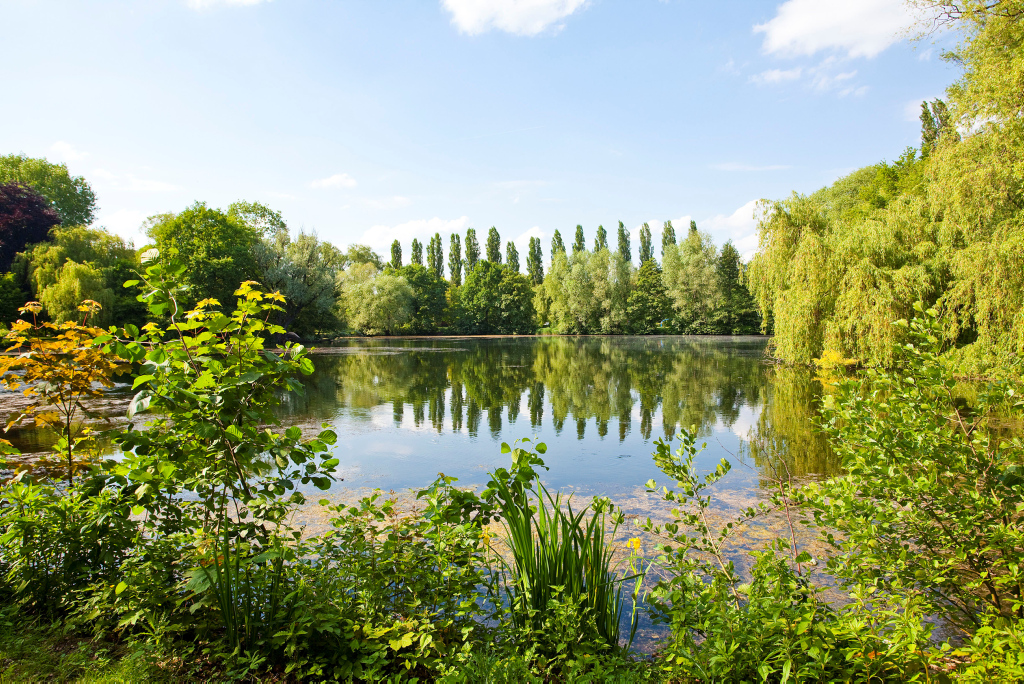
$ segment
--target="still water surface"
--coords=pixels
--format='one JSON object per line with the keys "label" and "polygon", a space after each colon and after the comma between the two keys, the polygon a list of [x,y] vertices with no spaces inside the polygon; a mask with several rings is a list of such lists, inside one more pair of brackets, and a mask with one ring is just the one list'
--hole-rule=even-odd
{"label": "still water surface", "polygon": [[439,472],[458,477],[460,485],[483,485],[488,471],[508,464],[499,447],[524,436],[547,443],[545,483],[550,487],[615,497],[633,491],[649,479],[664,480],[650,457],[655,439],[674,437],[682,427],[696,426],[707,447],[698,464],[709,471],[724,457],[735,465],[719,490],[750,493],[763,485],[764,458],[784,458],[794,477],[833,474],[836,464],[821,436],[811,430],[817,386],[807,370],[775,366],[765,362],[766,339],[761,337],[663,337],[440,338],[352,340],[319,351],[304,396],[289,396],[281,407],[284,423],[329,424],[338,432],[342,478],[337,486],[402,490],[429,484]]}

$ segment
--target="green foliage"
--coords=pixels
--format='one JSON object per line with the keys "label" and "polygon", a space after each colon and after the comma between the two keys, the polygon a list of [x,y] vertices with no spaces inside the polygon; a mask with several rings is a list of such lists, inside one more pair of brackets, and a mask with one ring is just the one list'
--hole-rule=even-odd
{"label": "green foliage", "polygon": [[643,263],[637,274],[636,282],[630,294],[626,308],[626,318],[632,332],[639,334],[650,334],[656,331],[664,319],[668,317],[671,307],[662,278],[661,270],[654,258],[647,258]]}
{"label": "green foliage", "polygon": [[675,230],[670,220],[664,222],[662,237],[661,257],[664,259],[668,247],[676,245],[676,239]]}
{"label": "green foliage", "polygon": [[[359,244],[350,244],[344,255],[342,266],[344,268],[366,264],[372,265],[378,271],[383,270],[384,266],[383,259],[368,246]],[[422,264],[422,253],[420,263]]]}
{"label": "green foliage", "polygon": [[594,253],[608,248],[607,237],[607,232],[603,227],[603,225],[599,225],[596,232],[594,247]]}
{"label": "green foliage", "polygon": [[531,236],[529,244],[529,251],[527,257],[527,274],[535,286],[539,285],[543,282],[544,278],[543,255],[541,247],[540,238]]}
{"label": "green foliage", "polygon": [[[531,644],[549,661],[577,660],[583,653],[595,654],[619,649],[619,628],[623,607],[623,590],[625,583],[635,579],[637,589],[643,576],[641,569],[620,578],[613,564],[608,539],[614,537],[623,517],[607,499],[597,499],[577,513],[572,510],[571,499],[564,500],[560,494],[553,496],[541,485],[536,469],[545,465],[540,457],[546,450],[544,443],[538,443],[534,451],[525,446],[531,442],[526,438],[512,447],[502,443],[502,452],[511,454],[514,467],[495,471],[482,496],[494,499],[500,512],[512,560],[499,557],[507,573],[511,617],[523,640]],[[634,589],[632,625],[626,649],[635,635],[637,594]],[[606,515],[612,522],[611,530],[606,530]]]}
{"label": "green foliage", "polygon": [[423,264],[422,244],[418,240],[414,238],[411,247],[411,264],[422,266]]}
{"label": "green foliage", "polygon": [[489,262],[496,265],[500,265],[502,263],[500,235],[496,228],[492,226],[489,230],[486,243],[486,257]]}
{"label": "green foliage", "polygon": [[673,308],[673,318],[672,327],[678,332],[684,334],[712,334],[720,332],[732,333],[720,330],[714,325],[713,316],[721,298],[716,279],[716,250],[709,234],[698,231],[695,223],[691,221],[691,226],[686,238],[680,245],[664,245],[662,279]]}
{"label": "green foliage", "polygon": [[475,268],[480,256],[480,250],[479,243],[477,239],[475,228],[467,229],[465,245],[466,251],[466,276]]}
{"label": "green foliage", "polygon": [[265,238],[255,246],[254,255],[259,282],[267,289],[281,293],[285,298],[281,308],[273,317],[274,322],[288,330],[304,336],[337,332],[342,328],[342,322],[337,314],[336,305],[338,297],[337,278],[346,259],[341,251],[329,243],[321,240],[314,234],[302,232],[292,241],[286,226]]}
{"label": "green foliage", "polygon": [[452,233],[450,237],[450,241],[448,261],[449,271],[449,278],[452,285],[457,286],[461,285],[462,281],[462,259],[461,240],[458,233]]}
{"label": "green foliage", "polygon": [[711,316],[712,327],[721,334],[756,334],[760,326],[760,320],[752,297],[742,281],[745,269],[741,262],[739,253],[729,240],[722,248],[715,265],[716,275],[717,305]]}
{"label": "green foliage", "polygon": [[631,262],[632,256],[631,258],[630,236],[623,223],[619,220],[618,224],[617,241],[617,253],[628,262]]}
{"label": "green foliage", "polygon": [[19,287],[19,280],[14,273],[0,274],[0,326],[7,326],[19,316],[18,310],[30,297]]}
{"label": "green foliage", "polygon": [[390,267],[396,270],[402,268],[402,250],[400,242],[396,239],[392,242],[391,249],[391,260],[389,263]]}
{"label": "green foliage", "polygon": [[139,264],[139,259],[130,243],[103,230],[77,226],[63,226],[52,229],[49,241],[38,244],[18,257],[14,267],[37,299],[44,304],[50,317],[59,323],[77,318],[77,306],[84,298],[101,302],[103,309],[96,315],[95,322],[105,324],[114,322],[140,325],[145,323],[145,307],[136,300],[137,291],[122,287],[123,283],[130,278]]}
{"label": "green foliage", "polygon": [[922,319],[899,323],[907,342],[896,347],[893,370],[869,370],[861,377],[840,381],[835,395],[828,395],[824,404],[825,426],[848,474],[809,488],[806,493],[819,521],[836,535],[827,537],[838,551],[828,570],[844,582],[865,582],[878,591],[920,595],[929,610],[966,629],[978,627],[985,613],[1018,618],[1024,615],[1024,577],[1018,564],[1024,536],[1020,530],[1024,508],[1024,445],[997,428],[1008,412],[1019,413],[1022,403],[1013,387],[996,382],[979,389],[971,406],[957,396],[955,379],[939,360],[941,330],[932,310]]}
{"label": "green foliage", "polygon": [[183,300],[188,307],[204,296],[221,301],[229,301],[238,283],[258,276],[254,251],[262,236],[258,228],[249,225],[238,214],[234,215],[207,207],[204,202],[198,202],[178,214],[169,214],[152,217],[147,225],[147,233],[162,254],[171,254],[174,250],[185,267],[182,278],[188,291]]}
{"label": "green foliage", "polygon": [[469,333],[530,334],[535,330],[535,313],[533,303],[533,291],[530,281],[524,276],[490,260],[480,262],[468,275],[459,295],[464,313],[463,327]]}
{"label": "green foliage", "polygon": [[[345,308],[348,326],[367,335],[396,334],[412,320],[415,292],[408,282],[402,277],[393,273],[379,273],[371,263],[353,265],[339,277],[339,288],[342,293],[341,300]],[[413,264],[404,268],[425,268],[421,265]]]}
{"label": "green foliage", "polygon": [[53,164],[43,159],[31,158],[18,154],[0,156],[0,183],[15,182],[30,186],[42,194],[57,212],[63,225],[67,226],[92,224],[97,203],[95,194],[85,179],[80,176],[71,176],[65,164]]}
{"label": "green foliage", "polygon": [[428,243],[427,258],[428,269],[436,279],[443,281],[444,275],[444,256],[440,233],[435,233]]}
{"label": "green foliage", "polygon": [[446,283],[431,270],[425,267],[412,264],[394,272],[406,281],[411,288],[413,293],[411,318],[402,330],[412,334],[428,334],[437,332],[442,325],[447,307],[446,293],[447,289]]}
{"label": "green foliage", "polygon": [[510,271],[518,273],[520,269],[518,249],[512,241],[508,241],[506,245],[506,264]]}
{"label": "green foliage", "polygon": [[566,249],[562,238],[559,231],[556,229],[552,238],[551,252],[553,260],[556,253],[565,253]]}
{"label": "green foliage", "polygon": [[1024,125],[1020,116],[1024,83],[1024,32],[1021,2],[971,2],[927,8],[962,34],[963,42],[946,56],[963,68],[963,77],[948,89],[948,106],[941,99],[922,106],[921,156],[909,149],[893,164],[884,163],[862,169],[811,195],[761,205],[760,252],[752,262],[750,286],[766,319],[773,321],[779,357],[790,362],[806,362],[827,352],[873,364],[893,364],[892,348],[904,340],[904,331],[891,322],[911,316],[910,304],[918,300],[943,312],[943,340],[953,346],[948,355],[962,373],[985,374],[1024,352],[1024,272],[1020,260],[1024,220]]}
{"label": "green foliage", "polygon": [[654,256],[651,231],[649,225],[645,222],[642,226],[639,234],[640,242],[639,258],[641,266],[654,258]]}
{"label": "green foliage", "polygon": [[573,245],[573,255],[576,255],[577,253],[586,251],[585,237],[582,225],[576,225],[575,238]]}

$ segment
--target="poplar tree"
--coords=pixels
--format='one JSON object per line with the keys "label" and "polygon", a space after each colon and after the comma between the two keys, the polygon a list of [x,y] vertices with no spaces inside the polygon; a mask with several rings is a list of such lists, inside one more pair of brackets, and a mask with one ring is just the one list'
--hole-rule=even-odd
{"label": "poplar tree", "polygon": [[527,269],[529,277],[534,285],[538,285],[542,283],[544,278],[543,265],[543,256],[541,246],[541,240],[537,237],[530,237],[529,251],[527,257]]}
{"label": "poplar tree", "polygon": [[559,231],[556,228],[552,240],[552,259],[558,253],[565,253],[566,251],[565,246]]}
{"label": "poplar tree", "polygon": [[486,245],[487,260],[495,264],[501,264],[502,260],[500,248],[500,234],[493,225],[489,230]]}
{"label": "poplar tree", "polygon": [[477,239],[475,229],[469,228],[467,231],[465,246],[466,250],[466,272],[467,276],[475,267],[479,259],[480,253],[479,243]]}
{"label": "poplar tree", "polygon": [[652,234],[649,225],[645,222],[642,226],[640,232],[640,246],[639,257],[641,266],[645,263],[653,258]]}
{"label": "poplar tree", "polygon": [[630,262],[631,260],[631,250],[629,234],[624,225],[620,220],[618,223],[618,253],[625,261]]}
{"label": "poplar tree", "polygon": [[576,225],[575,240],[573,246],[573,253],[584,252],[585,251],[585,239],[582,225]]}
{"label": "poplar tree", "polygon": [[461,285],[462,279],[461,239],[458,233],[453,233],[450,237],[450,243],[448,261],[450,281],[453,285]]}
{"label": "poplar tree", "polygon": [[395,239],[391,246],[391,265],[393,269],[398,269],[402,268],[402,249],[399,240]]}
{"label": "poplar tree", "polygon": [[676,237],[674,228],[670,219],[664,222],[662,238],[662,247],[661,252],[663,260],[668,245],[676,245]]}
{"label": "poplar tree", "polygon": [[506,245],[506,263],[509,270],[515,273],[519,273],[519,255],[516,247],[512,241],[508,241]]}
{"label": "poplar tree", "polygon": [[423,264],[422,244],[415,237],[412,242],[411,251],[411,263],[422,266]]}
{"label": "poplar tree", "polygon": [[435,233],[435,237],[432,237],[428,245],[428,268],[439,280],[443,280],[444,274],[444,257],[441,237],[439,233]]}
{"label": "poplar tree", "polygon": [[594,249],[595,253],[607,248],[607,231],[603,227],[603,225],[599,225],[597,230]]}

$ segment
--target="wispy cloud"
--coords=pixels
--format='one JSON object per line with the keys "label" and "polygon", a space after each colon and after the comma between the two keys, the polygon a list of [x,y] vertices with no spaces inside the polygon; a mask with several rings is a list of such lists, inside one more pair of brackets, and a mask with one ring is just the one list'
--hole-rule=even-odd
{"label": "wispy cloud", "polygon": [[354,187],[358,184],[355,179],[345,173],[339,173],[322,179],[314,180],[310,185],[313,189],[332,188],[350,188]]}
{"label": "wispy cloud", "polygon": [[763,165],[761,166],[737,163],[728,162],[711,165],[711,169],[723,171],[774,171],[791,169],[792,165]]}
{"label": "wispy cloud", "polygon": [[563,26],[560,21],[585,6],[589,0],[442,0],[442,5],[452,16],[452,22],[460,32],[470,35],[476,35],[495,29],[522,36],[534,36],[550,28],[560,30]]}
{"label": "wispy cloud", "polygon": [[803,71],[800,67],[787,70],[775,69],[767,70],[751,76],[750,81],[754,83],[763,84],[772,84],[795,80],[799,79]]}
{"label": "wispy cloud", "polygon": [[789,0],[778,7],[776,15],[766,23],[754,26],[754,32],[764,34],[763,49],[765,53],[787,57],[812,55],[822,50],[832,50],[845,53],[847,57],[874,57],[896,42],[915,22],[916,18],[906,3],[889,0]]}

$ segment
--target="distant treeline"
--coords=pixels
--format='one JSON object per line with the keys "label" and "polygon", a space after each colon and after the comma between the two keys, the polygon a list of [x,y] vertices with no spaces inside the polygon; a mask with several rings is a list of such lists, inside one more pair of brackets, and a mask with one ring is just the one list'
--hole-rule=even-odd
{"label": "distant treeline", "polygon": [[609,249],[607,231],[599,225],[590,250],[581,225],[569,251],[556,230],[546,264],[540,239],[531,237],[523,274],[517,248],[491,227],[482,246],[474,229],[448,236],[447,254],[440,233],[425,243],[413,239],[406,264],[401,243],[393,242],[389,262],[365,245],[351,245],[344,251],[308,232],[293,236],[279,213],[258,203],[238,202],[221,211],[198,202],[180,212],[150,216],[143,228],[152,242],[140,249],[93,225],[96,197],[83,177],[72,177],[65,166],[11,154],[0,161],[0,320],[10,322],[26,299],[41,301],[47,316],[58,322],[74,319],[81,300],[92,299],[103,305],[96,323],[145,324],[146,312],[136,299],[138,292],[122,286],[139,266],[147,250],[154,248],[185,262],[186,303],[211,298],[228,305],[239,282],[252,279],[287,296],[285,308],[276,322],[306,338],[345,334],[527,334],[541,331],[572,334],[748,334],[760,332],[760,317],[744,282],[745,267],[731,242],[719,249],[692,221],[687,234],[678,244],[672,222],[665,222],[659,260],[655,257],[650,228],[645,223],[640,232],[639,268],[633,262],[629,233],[619,221],[616,249]]}

